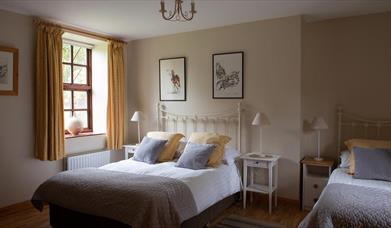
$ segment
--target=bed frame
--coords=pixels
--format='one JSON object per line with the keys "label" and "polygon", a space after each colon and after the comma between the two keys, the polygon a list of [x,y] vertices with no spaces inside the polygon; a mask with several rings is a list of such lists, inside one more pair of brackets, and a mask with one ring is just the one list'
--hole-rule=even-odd
{"label": "bed frame", "polygon": [[339,153],[345,148],[344,141],[353,138],[377,139],[380,140],[387,140],[391,139],[391,120],[378,120],[362,117],[358,115],[345,112],[340,105],[337,109],[338,126],[337,141],[337,152]]}
{"label": "bed frame", "polygon": [[[158,102],[157,107],[157,116],[158,118],[157,129],[161,131],[170,131],[181,132],[188,137],[192,132],[203,131],[210,131],[230,136],[231,140],[238,151],[241,151],[241,122],[243,110],[239,102],[236,108],[226,112],[203,114],[183,114],[171,112],[167,110],[164,104]],[[129,225],[110,219],[78,212],[52,204],[50,204],[50,225],[55,228],[78,227],[102,227],[119,228],[130,227]],[[181,225],[182,228],[199,228],[204,227],[240,198],[240,193],[235,194],[227,197],[211,206],[199,214],[185,221]]]}
{"label": "bed frame", "polygon": [[215,132],[221,134],[226,135],[231,137],[230,145],[235,147],[239,151],[241,151],[241,130],[242,114],[244,110],[240,101],[235,108],[224,112],[197,114],[190,114],[176,113],[168,111],[163,103],[157,103],[157,129],[160,131],[182,132],[187,138],[193,132],[201,131],[202,132]]}

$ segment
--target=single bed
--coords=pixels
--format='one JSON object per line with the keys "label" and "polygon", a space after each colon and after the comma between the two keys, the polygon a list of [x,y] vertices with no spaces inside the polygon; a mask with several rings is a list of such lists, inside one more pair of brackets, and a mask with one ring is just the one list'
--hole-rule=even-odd
{"label": "single bed", "polygon": [[[310,212],[299,225],[300,228],[317,227],[391,227],[391,182],[387,181],[368,179],[358,179],[349,174],[349,168],[338,168],[333,171],[326,186],[319,199]],[[379,139],[389,139],[390,134],[389,130],[391,121],[377,120],[370,120],[352,114],[344,113],[340,107],[337,114],[338,116],[338,150],[340,153],[343,149],[343,141],[352,138]]]}
{"label": "single bed", "polygon": [[[127,215],[124,211],[133,205],[126,206],[122,205],[133,201],[127,198],[123,198],[123,204],[121,198],[113,196],[101,198],[111,200],[118,203],[99,202],[99,197],[94,201],[88,200],[98,194],[106,194],[104,189],[109,188],[112,195],[117,194],[132,198],[131,194],[125,192],[123,188],[131,187],[130,181],[135,180],[135,183],[150,182],[150,179],[127,179],[132,174],[131,178],[165,178],[161,186],[172,186],[175,181],[187,186],[191,193],[188,198],[193,198],[195,203],[194,211],[188,210],[186,203],[169,201],[168,204],[182,204],[173,209],[183,208],[188,213],[181,214],[180,227],[203,227],[216,217],[236,200],[241,189],[241,181],[236,164],[222,164],[218,167],[199,170],[194,170],[176,167],[175,161],[153,164],[149,164],[129,159],[103,166],[96,170],[85,170],[81,173],[74,172],[60,177],[64,178],[79,179],[68,185],[63,185],[63,189],[72,188],[72,184],[81,186],[91,184],[101,191],[95,192],[91,186],[86,190],[81,188],[84,192],[72,192],[80,197],[79,201],[85,202],[88,206],[73,207],[64,205],[73,205],[54,200],[48,202],[50,206],[50,224],[54,227],[82,227],[86,226],[109,227],[131,227],[131,218],[120,219]],[[239,103],[237,109],[222,113],[208,114],[187,115],[168,112],[162,104],[158,104],[158,129],[165,131],[183,132],[184,135],[188,135],[192,132],[203,131],[212,131],[227,135],[233,139],[230,146],[239,149],[241,140],[240,127],[242,109]],[[167,194],[172,194],[171,198],[175,198],[175,190],[182,186],[176,186],[167,189]],[[145,188],[145,192],[152,191],[159,191],[158,187],[151,185],[151,190]],[[109,208],[115,207],[108,213],[102,212],[105,205]],[[160,213],[164,209],[158,205],[153,208]],[[178,198],[182,197],[182,202],[186,196],[178,194]],[[112,190],[119,185],[123,189]],[[165,223],[153,223],[163,227]],[[172,183],[163,183],[165,181],[172,181]],[[84,173],[92,172],[90,176]],[[99,172],[103,173],[104,177],[100,176]],[[96,181],[90,181],[93,177]],[[150,194],[144,197],[154,196]],[[118,217],[115,213],[121,213]],[[59,194],[62,189],[58,189]],[[69,197],[69,201],[74,200]]]}

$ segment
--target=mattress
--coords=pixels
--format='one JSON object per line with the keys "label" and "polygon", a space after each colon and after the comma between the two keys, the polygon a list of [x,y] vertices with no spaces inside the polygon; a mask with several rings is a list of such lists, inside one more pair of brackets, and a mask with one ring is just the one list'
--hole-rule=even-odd
{"label": "mattress", "polygon": [[149,164],[128,159],[100,167],[102,169],[139,174],[168,177],[183,181],[190,189],[194,197],[196,204],[198,213],[199,213],[221,200],[240,191],[240,179],[236,165],[225,165],[223,164],[216,168],[211,168],[199,170],[194,170],[177,167],[175,162],[167,162],[155,164]]}
{"label": "mattress", "polygon": [[329,179],[329,180],[328,184],[335,183],[340,183],[359,186],[363,186],[377,188],[391,191],[391,182],[376,180],[356,179],[352,176],[353,175],[348,174],[348,169],[346,168],[336,168],[332,173]]}

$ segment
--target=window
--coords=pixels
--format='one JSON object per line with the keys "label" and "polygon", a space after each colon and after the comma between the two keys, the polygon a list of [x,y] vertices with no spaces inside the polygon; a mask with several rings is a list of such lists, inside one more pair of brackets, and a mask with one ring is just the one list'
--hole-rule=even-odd
{"label": "window", "polygon": [[92,51],[91,49],[71,44],[63,43],[63,85],[64,107],[64,118],[65,128],[66,128],[70,119],[74,116],[83,122],[83,132],[92,132],[93,128],[92,123],[92,61]]}

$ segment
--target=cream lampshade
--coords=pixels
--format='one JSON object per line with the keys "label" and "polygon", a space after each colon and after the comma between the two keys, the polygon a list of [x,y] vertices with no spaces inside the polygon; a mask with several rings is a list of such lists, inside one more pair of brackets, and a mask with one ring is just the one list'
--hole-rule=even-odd
{"label": "cream lampshade", "polygon": [[263,113],[257,112],[252,122],[252,125],[255,126],[259,126],[260,130],[260,153],[262,153],[262,127],[270,125],[270,122],[268,118]]}
{"label": "cream lampshade", "polygon": [[252,126],[253,124],[255,126],[260,125],[260,118],[261,120],[260,114],[261,113],[257,112],[252,122]]}
{"label": "cream lampshade", "polygon": [[135,111],[130,121],[133,122],[137,122],[138,126],[138,143],[140,143],[140,128],[141,112],[139,111]]}
{"label": "cream lampshade", "polygon": [[312,129],[317,131],[317,157],[314,158],[314,160],[321,161],[324,159],[320,157],[320,131],[328,129],[328,126],[326,122],[323,117],[315,117],[312,122],[311,125],[311,127]]}

